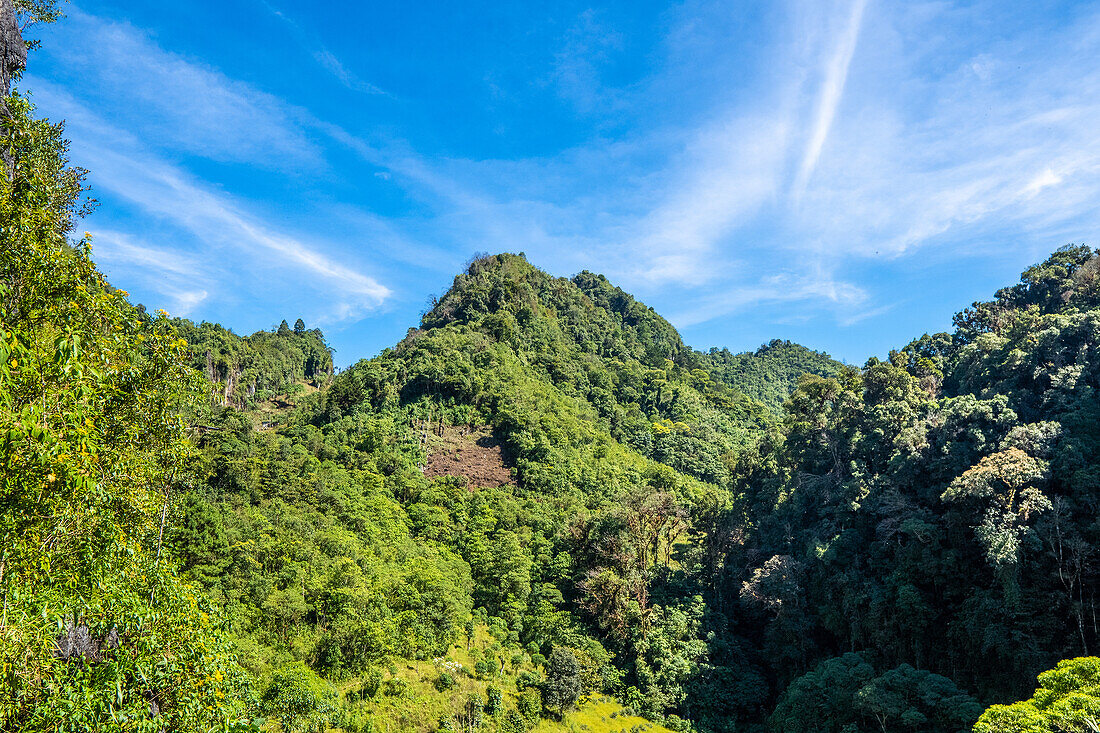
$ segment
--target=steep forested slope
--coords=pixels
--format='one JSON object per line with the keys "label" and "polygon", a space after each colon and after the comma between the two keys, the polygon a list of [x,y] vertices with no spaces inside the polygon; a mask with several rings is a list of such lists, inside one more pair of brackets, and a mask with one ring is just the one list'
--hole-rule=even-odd
{"label": "steep forested slope", "polygon": [[[826,658],[855,650],[878,671],[906,663],[941,674],[988,700],[1022,697],[1033,686],[1035,675],[1064,657],[1088,654],[1097,648],[1096,606],[1100,487],[1096,480],[1100,375],[1096,254],[1087,247],[1067,247],[1024,273],[1021,283],[959,313],[954,333],[921,337],[883,362],[872,359],[864,369],[804,382],[790,400],[779,464],[757,474],[749,486],[752,531],[727,564],[753,568],[726,578],[731,592],[738,589],[748,616],[741,632],[768,651],[781,684]],[[778,730],[805,730],[788,710],[809,704],[809,684],[790,687],[773,723]],[[812,673],[831,675],[833,686],[861,689],[851,665]],[[854,696],[844,705],[858,711]],[[861,715],[870,726],[871,708]]]}
{"label": "steep forested slope", "polygon": [[[570,280],[553,278],[527,263],[521,255],[496,255],[474,261],[422,321],[423,331],[433,334],[475,332],[513,353],[532,376],[547,382],[566,395],[586,402],[615,439],[648,455],[666,456],[697,477],[722,483],[729,472],[720,465],[722,456],[745,442],[747,434],[766,425],[771,419],[760,404],[714,380],[705,358],[684,345],[678,333],[668,322],[599,275],[583,272]],[[665,430],[654,430],[654,422],[666,422]],[[396,352],[414,343],[415,333]],[[672,427],[676,422],[688,424],[687,429]],[[669,436],[655,442],[655,436]],[[469,395],[455,394],[459,400]]]}
{"label": "steep forested slope", "polygon": [[300,392],[307,381],[316,387],[325,384],[333,372],[332,353],[319,329],[308,330],[299,318],[292,331],[285,320],[274,331],[260,331],[244,338],[216,324],[195,324],[185,319],[173,319],[172,324],[189,345],[192,356],[192,367],[203,374],[211,385],[211,397],[214,404],[231,405],[239,409],[255,409],[257,405],[277,395]]}
{"label": "steep forested slope", "polygon": [[706,355],[708,364],[715,378],[757,400],[777,412],[781,412],[783,403],[796,388],[801,377],[807,373],[823,377],[835,376],[843,369],[843,365],[822,352],[814,351],[798,344],[776,339],[754,351],[734,354],[727,349],[712,348]]}

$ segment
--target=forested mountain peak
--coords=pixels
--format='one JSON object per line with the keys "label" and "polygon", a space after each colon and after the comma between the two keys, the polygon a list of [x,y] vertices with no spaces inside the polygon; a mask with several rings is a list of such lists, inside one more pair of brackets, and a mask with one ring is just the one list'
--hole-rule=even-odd
{"label": "forested mountain peak", "polygon": [[674,369],[706,372],[709,379],[780,413],[782,404],[805,373],[827,376],[837,373],[842,365],[825,354],[788,341],[774,340],[752,352],[733,354],[727,349],[698,352],[687,346],[673,325],[645,304],[609,281],[606,276],[585,270],[570,278],[555,278],[528,262],[522,254],[477,255],[422,320],[421,328],[435,328],[450,324],[463,324],[509,344],[537,361],[540,355],[560,353],[563,348],[589,358],[634,363],[650,368],[664,369],[668,361]]}
{"label": "forested mountain peak", "polygon": [[568,340],[581,351],[605,358],[635,360],[657,368],[667,359],[683,365],[692,362],[692,355],[673,326],[648,307],[608,281],[605,276],[584,271],[571,278],[556,278],[529,263],[524,254],[477,255],[422,320],[422,328],[432,328],[452,323],[476,325],[495,338],[506,340],[525,350],[552,348],[555,340]]}
{"label": "forested mountain peak", "polygon": [[777,413],[781,412],[783,403],[794,390],[803,375],[834,376],[845,366],[823,352],[815,351],[788,340],[775,339],[757,348],[755,352],[732,353],[727,349],[711,348],[707,354],[713,372],[717,378],[768,406]]}

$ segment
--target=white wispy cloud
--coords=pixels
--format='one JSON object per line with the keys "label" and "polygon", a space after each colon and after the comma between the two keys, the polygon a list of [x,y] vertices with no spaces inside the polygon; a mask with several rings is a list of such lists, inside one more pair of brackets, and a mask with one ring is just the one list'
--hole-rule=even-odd
{"label": "white wispy cloud", "polygon": [[572,103],[581,114],[589,114],[596,111],[605,115],[620,105],[618,90],[605,86],[601,77],[601,67],[613,53],[621,50],[623,42],[621,34],[601,23],[600,13],[591,7],[582,12],[566,33],[565,42],[555,55],[552,77],[562,97]]}
{"label": "white wispy cloud", "polygon": [[343,64],[331,51],[324,47],[320,47],[312,54],[318,63],[332,74],[345,86],[354,91],[385,96],[386,92],[377,86],[362,79]]}
{"label": "white wispy cloud", "polygon": [[[677,127],[663,127],[562,152],[553,159],[423,163],[419,181],[461,190],[449,203],[475,223],[490,218],[549,248],[582,250],[605,271],[646,293],[686,285],[698,306],[680,321],[686,326],[778,298],[777,288],[762,288],[741,270],[780,270],[787,298],[819,302],[849,326],[890,311],[897,303],[874,303],[867,288],[808,287],[815,277],[827,283],[852,282],[844,273],[855,262],[898,257],[928,247],[949,247],[960,257],[987,247],[987,238],[1010,226],[1048,250],[1073,231],[1075,240],[1098,231],[1100,216],[1094,203],[1100,193],[1100,74],[1080,59],[1100,59],[1100,23],[1096,12],[1039,35],[1024,32],[999,43],[975,46],[971,36],[945,40],[932,30],[960,25],[952,5],[878,6],[872,14],[864,0],[832,4],[792,3],[793,12],[824,13],[797,29],[819,37],[773,42],[764,93],[748,104],[736,99]],[[961,56],[957,73],[943,73],[930,58],[950,52]],[[799,109],[806,96],[816,100],[809,115]],[[572,177],[578,184],[559,193],[558,182]],[[710,297],[711,288],[738,292],[734,296]],[[785,194],[796,207],[779,206]],[[634,104],[654,103],[641,94]],[[681,38],[693,31],[672,29]]]}
{"label": "white wispy cloud", "polygon": [[704,323],[722,315],[750,306],[764,304],[827,303],[839,311],[848,312],[867,302],[868,295],[864,290],[850,283],[834,280],[819,272],[803,275],[785,273],[764,277],[753,283],[746,283],[735,289],[706,296],[700,299],[689,308],[673,312],[670,321],[679,327],[684,328]]}
{"label": "white wispy cloud", "polygon": [[[140,145],[122,138],[117,123],[85,114],[88,100],[73,107],[82,135],[80,155],[96,173],[95,182],[201,239],[241,248],[300,270],[340,294],[327,304],[332,317],[361,313],[390,296],[390,290],[347,261],[338,243],[293,236],[265,223],[258,207],[188,174],[163,151],[173,149],[262,167],[278,160],[322,170],[337,147],[354,152],[368,167],[363,177],[400,192],[413,210],[394,217],[346,205],[345,216],[392,258],[418,268],[448,270],[475,250],[526,250],[533,261],[559,271],[597,268],[644,296],[675,297],[677,325],[690,326],[771,303],[794,304],[852,327],[891,310],[897,301],[858,274],[861,263],[890,261],[934,248],[964,256],[1013,228],[1032,243],[1094,235],[1100,225],[1100,64],[1100,12],[1084,9],[1070,22],[976,37],[966,30],[969,16],[996,7],[946,2],[868,4],[867,0],[795,0],[770,6],[749,62],[745,48],[724,41],[738,9],[725,2],[695,1],[671,10],[664,44],[653,50],[652,74],[613,86],[600,72],[601,57],[620,47],[616,28],[593,13],[578,15],[541,77],[583,119],[602,115],[591,135],[540,156],[511,158],[425,156],[415,140],[350,132],[197,61],[164,51],[137,28],[84,15],[77,22],[99,48],[84,59],[77,43],[68,62],[92,76],[91,87],[140,105],[147,122]],[[381,92],[354,75],[335,55],[295,25],[302,46],[341,83],[368,93]],[[194,287],[217,297],[217,286]]]}
{"label": "white wispy cloud", "polygon": [[197,278],[204,277],[202,265],[195,259],[174,250],[137,243],[129,234],[107,229],[97,229],[93,238],[97,261],[151,269],[179,278],[185,278],[193,281]]}
{"label": "white wispy cloud", "polygon": [[351,90],[368,94],[389,96],[385,90],[361,78],[347,67],[338,57],[322,44],[317,41],[314,34],[309,33],[303,29],[301,25],[284,12],[264,0],[260,0],[272,15],[280,19],[291,31],[297,43],[303,48],[310,52],[316,62],[345,86]]}
{"label": "white wispy cloud", "polygon": [[204,290],[176,290],[168,292],[174,300],[176,305],[175,315],[182,317],[187,317],[193,312],[195,308],[207,299],[209,293]]}
{"label": "white wispy cloud", "polygon": [[94,255],[98,264],[107,268],[112,274],[123,273],[144,283],[147,288],[165,299],[163,306],[173,315],[187,317],[211,295],[208,289],[214,287],[213,279],[205,266],[195,258],[171,249],[140,242],[129,234],[108,229],[97,229],[93,239]]}
{"label": "white wispy cloud", "polygon": [[[1075,225],[1080,237],[1095,233],[1100,220],[1096,207],[1090,204],[1100,193],[1100,72],[1080,59],[1100,57],[1100,17],[1094,14],[1066,28],[1008,39],[963,61],[956,72],[930,78],[923,68],[906,63],[898,47],[887,44],[869,64],[881,64],[891,52],[899,60],[862,71],[861,86],[852,97],[847,118],[836,120],[830,142],[833,153],[820,162],[815,178],[806,190],[799,230],[823,247],[835,246],[841,254],[860,256],[897,256],[954,239],[962,254],[969,246],[956,238],[981,239],[983,232],[1011,227],[1036,237],[1055,236],[1067,225]],[[914,23],[904,16],[889,19],[890,27],[876,29],[884,39],[929,37],[934,26],[951,20],[937,16]],[[1047,249],[1060,243],[1048,240]]]}
{"label": "white wispy cloud", "polygon": [[811,132],[793,187],[793,199],[800,200],[821,154],[837,111],[837,107],[843,94],[852,58],[856,48],[867,0],[853,0],[847,23],[837,41],[835,50],[829,58],[824,74]]}
{"label": "white wispy cloud", "polygon": [[[115,128],[64,91],[43,80],[31,80],[41,103],[66,119],[68,132],[80,140],[80,161],[92,168],[94,186],[128,200],[143,211],[188,233],[201,248],[214,248],[239,275],[244,267],[257,279],[274,270],[290,271],[303,282],[310,281],[330,300],[339,301],[326,311],[331,317],[351,317],[376,307],[389,297],[392,291],[373,278],[321,251],[318,246],[269,227],[261,215],[247,211],[246,206],[227,194],[197,180],[187,172],[150,151],[128,132]],[[130,255],[155,270],[182,274],[195,257],[136,245],[115,234],[113,243],[118,256]],[[189,303],[198,303],[192,293]]]}
{"label": "white wispy cloud", "polygon": [[682,283],[698,285],[719,275],[715,260],[721,260],[714,248],[729,234],[752,217],[778,194],[789,143],[790,128],[780,111],[771,116],[723,123],[697,133],[690,143],[690,151],[671,173],[672,180],[659,204],[632,226],[631,257],[636,259],[637,275],[653,283]]}
{"label": "white wispy cloud", "polygon": [[50,53],[58,58],[73,84],[103,103],[106,109],[126,113],[128,127],[148,143],[217,160],[243,162],[262,167],[316,168],[322,159],[319,149],[296,119],[296,110],[276,97],[230,77],[201,60],[188,58],[162,48],[146,32],[128,23],[106,19],[72,7],[67,10],[68,17],[51,30]]}

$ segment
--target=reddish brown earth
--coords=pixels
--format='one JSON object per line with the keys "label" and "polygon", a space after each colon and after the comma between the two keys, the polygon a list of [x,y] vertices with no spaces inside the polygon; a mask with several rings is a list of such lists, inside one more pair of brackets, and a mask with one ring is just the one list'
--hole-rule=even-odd
{"label": "reddish brown earth", "polygon": [[425,476],[434,477],[446,475],[465,478],[471,486],[486,487],[496,487],[504,485],[514,485],[512,474],[506,463],[506,457],[500,443],[487,428],[451,427],[444,427],[442,437],[433,432],[428,438],[428,458],[424,470]]}

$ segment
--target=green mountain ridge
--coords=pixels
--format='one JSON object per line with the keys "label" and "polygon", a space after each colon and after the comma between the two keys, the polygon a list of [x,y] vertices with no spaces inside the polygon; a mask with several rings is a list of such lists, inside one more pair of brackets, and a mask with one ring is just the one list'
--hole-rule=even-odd
{"label": "green mountain ridge", "polygon": [[808,374],[824,377],[835,376],[844,368],[844,364],[833,359],[826,354],[789,341],[776,339],[760,347],[754,352],[731,353],[728,349],[711,348],[707,353],[712,371],[717,379],[766,405],[778,414],[782,412],[783,403],[797,387],[802,376]]}

